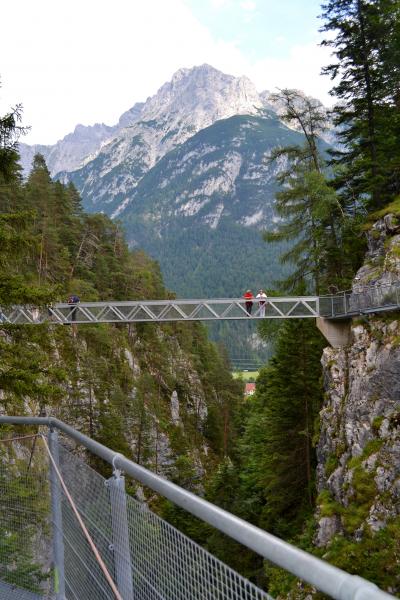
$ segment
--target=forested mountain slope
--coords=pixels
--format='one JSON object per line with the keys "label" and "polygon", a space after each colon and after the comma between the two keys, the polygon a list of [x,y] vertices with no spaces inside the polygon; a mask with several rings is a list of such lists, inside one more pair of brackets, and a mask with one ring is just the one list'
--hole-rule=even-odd
{"label": "forested mountain slope", "polygon": [[288,128],[270,111],[261,116],[236,116],[220,121],[201,131],[164,157],[142,178],[120,216],[130,245],[144,248],[158,259],[167,279],[181,295],[240,296],[247,287],[268,287],[277,276],[279,248],[267,247],[261,236],[262,228],[279,220],[274,211],[274,196],[278,188],[275,177],[284,163],[268,163],[268,157],[275,146],[301,143],[302,135]]}
{"label": "forested mountain slope", "polygon": [[[241,385],[232,380],[226,364],[209,341],[202,326],[194,324],[119,326],[103,325],[62,327],[49,324],[32,327],[3,325],[1,333],[0,411],[10,414],[38,414],[43,411],[56,416],[135,460],[189,487],[201,488],[206,472],[220,460],[221,453],[228,448],[234,429],[230,414],[241,398]],[[26,302],[34,304],[65,299],[70,292],[89,300],[168,297],[157,264],[140,251],[129,251],[119,228],[103,215],[87,215],[82,211],[79,196],[73,187],[52,182],[43,158],[38,154],[27,182],[22,184],[16,169],[3,180],[0,189],[1,216],[0,231],[5,242],[2,247],[1,303]]]}

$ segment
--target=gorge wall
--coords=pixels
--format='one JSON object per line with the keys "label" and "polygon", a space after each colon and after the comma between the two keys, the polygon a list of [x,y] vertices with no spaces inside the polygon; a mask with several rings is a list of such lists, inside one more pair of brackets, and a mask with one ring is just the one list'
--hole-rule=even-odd
{"label": "gorge wall", "polygon": [[5,384],[0,391],[0,413],[13,415],[30,414],[36,416],[45,413],[58,417],[74,427],[129,457],[136,462],[194,491],[201,492],[203,478],[207,470],[215,465],[222,445],[221,432],[222,406],[227,384],[240,399],[242,386],[231,378],[215,348],[207,339],[202,326],[150,326],[146,325],[128,328],[105,325],[81,327],[74,331],[71,327],[51,326],[40,326],[3,332],[0,341],[2,351],[14,356],[3,363],[4,368],[15,371],[18,382]]}
{"label": "gorge wall", "polygon": [[[325,557],[344,567],[358,569],[359,574],[370,578],[379,572],[380,583],[393,593],[400,589],[400,579],[396,568],[399,558],[400,473],[400,320],[397,312],[360,316],[351,324],[351,343],[345,348],[325,348],[322,359],[324,377],[325,399],[320,416],[320,438],[317,450],[318,460],[317,476],[318,498],[317,515],[318,527],[314,542],[326,552]],[[368,232],[368,251],[365,262],[354,279],[352,292],[360,292],[366,286],[385,286],[400,279],[400,229],[396,216],[388,215],[373,224]]]}

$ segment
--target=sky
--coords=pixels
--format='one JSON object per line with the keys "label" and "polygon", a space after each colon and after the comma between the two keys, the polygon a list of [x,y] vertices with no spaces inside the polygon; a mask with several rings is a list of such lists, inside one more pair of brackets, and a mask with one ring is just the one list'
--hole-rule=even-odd
{"label": "sky", "polygon": [[237,76],[246,75],[253,81],[259,91],[287,87],[297,88],[331,105],[329,77],[319,75],[321,67],[329,62],[328,50],[318,46],[320,39],[320,0],[112,0],[2,0],[1,15],[3,24],[0,39],[0,116],[17,103],[23,104],[23,123],[32,128],[23,141],[27,143],[52,144],[74,130],[77,124],[91,125],[99,121],[114,126],[122,113],[153,94],[180,68],[207,63],[224,72]]}

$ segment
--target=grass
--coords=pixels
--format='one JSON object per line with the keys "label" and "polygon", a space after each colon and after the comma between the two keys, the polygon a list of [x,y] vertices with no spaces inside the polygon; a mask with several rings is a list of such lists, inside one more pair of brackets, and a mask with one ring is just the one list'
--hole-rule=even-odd
{"label": "grass", "polygon": [[232,374],[235,379],[240,378],[244,381],[246,382],[252,380],[256,380],[260,372],[256,371],[234,371]]}
{"label": "grass", "polygon": [[367,230],[371,228],[375,221],[391,213],[396,217],[394,218],[400,218],[400,195],[389,204],[382,209],[369,214],[367,221],[362,227],[362,229]]}

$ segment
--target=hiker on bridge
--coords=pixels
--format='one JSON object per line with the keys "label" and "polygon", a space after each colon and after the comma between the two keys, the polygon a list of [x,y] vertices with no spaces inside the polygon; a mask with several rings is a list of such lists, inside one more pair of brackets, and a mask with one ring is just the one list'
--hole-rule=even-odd
{"label": "hiker on bridge", "polygon": [[259,309],[258,313],[260,317],[265,317],[265,311],[266,305],[267,295],[264,290],[260,289],[256,297],[259,301]]}
{"label": "hiker on bridge", "polygon": [[76,305],[80,302],[80,298],[76,295],[70,295],[68,298],[67,303],[71,306],[69,314],[69,317],[71,321],[75,321],[76,319]]}
{"label": "hiker on bridge", "polygon": [[252,300],[254,297],[251,291],[252,290],[247,290],[243,296],[243,297],[245,300],[245,304],[246,310],[249,316],[251,315],[253,305],[253,301]]}

